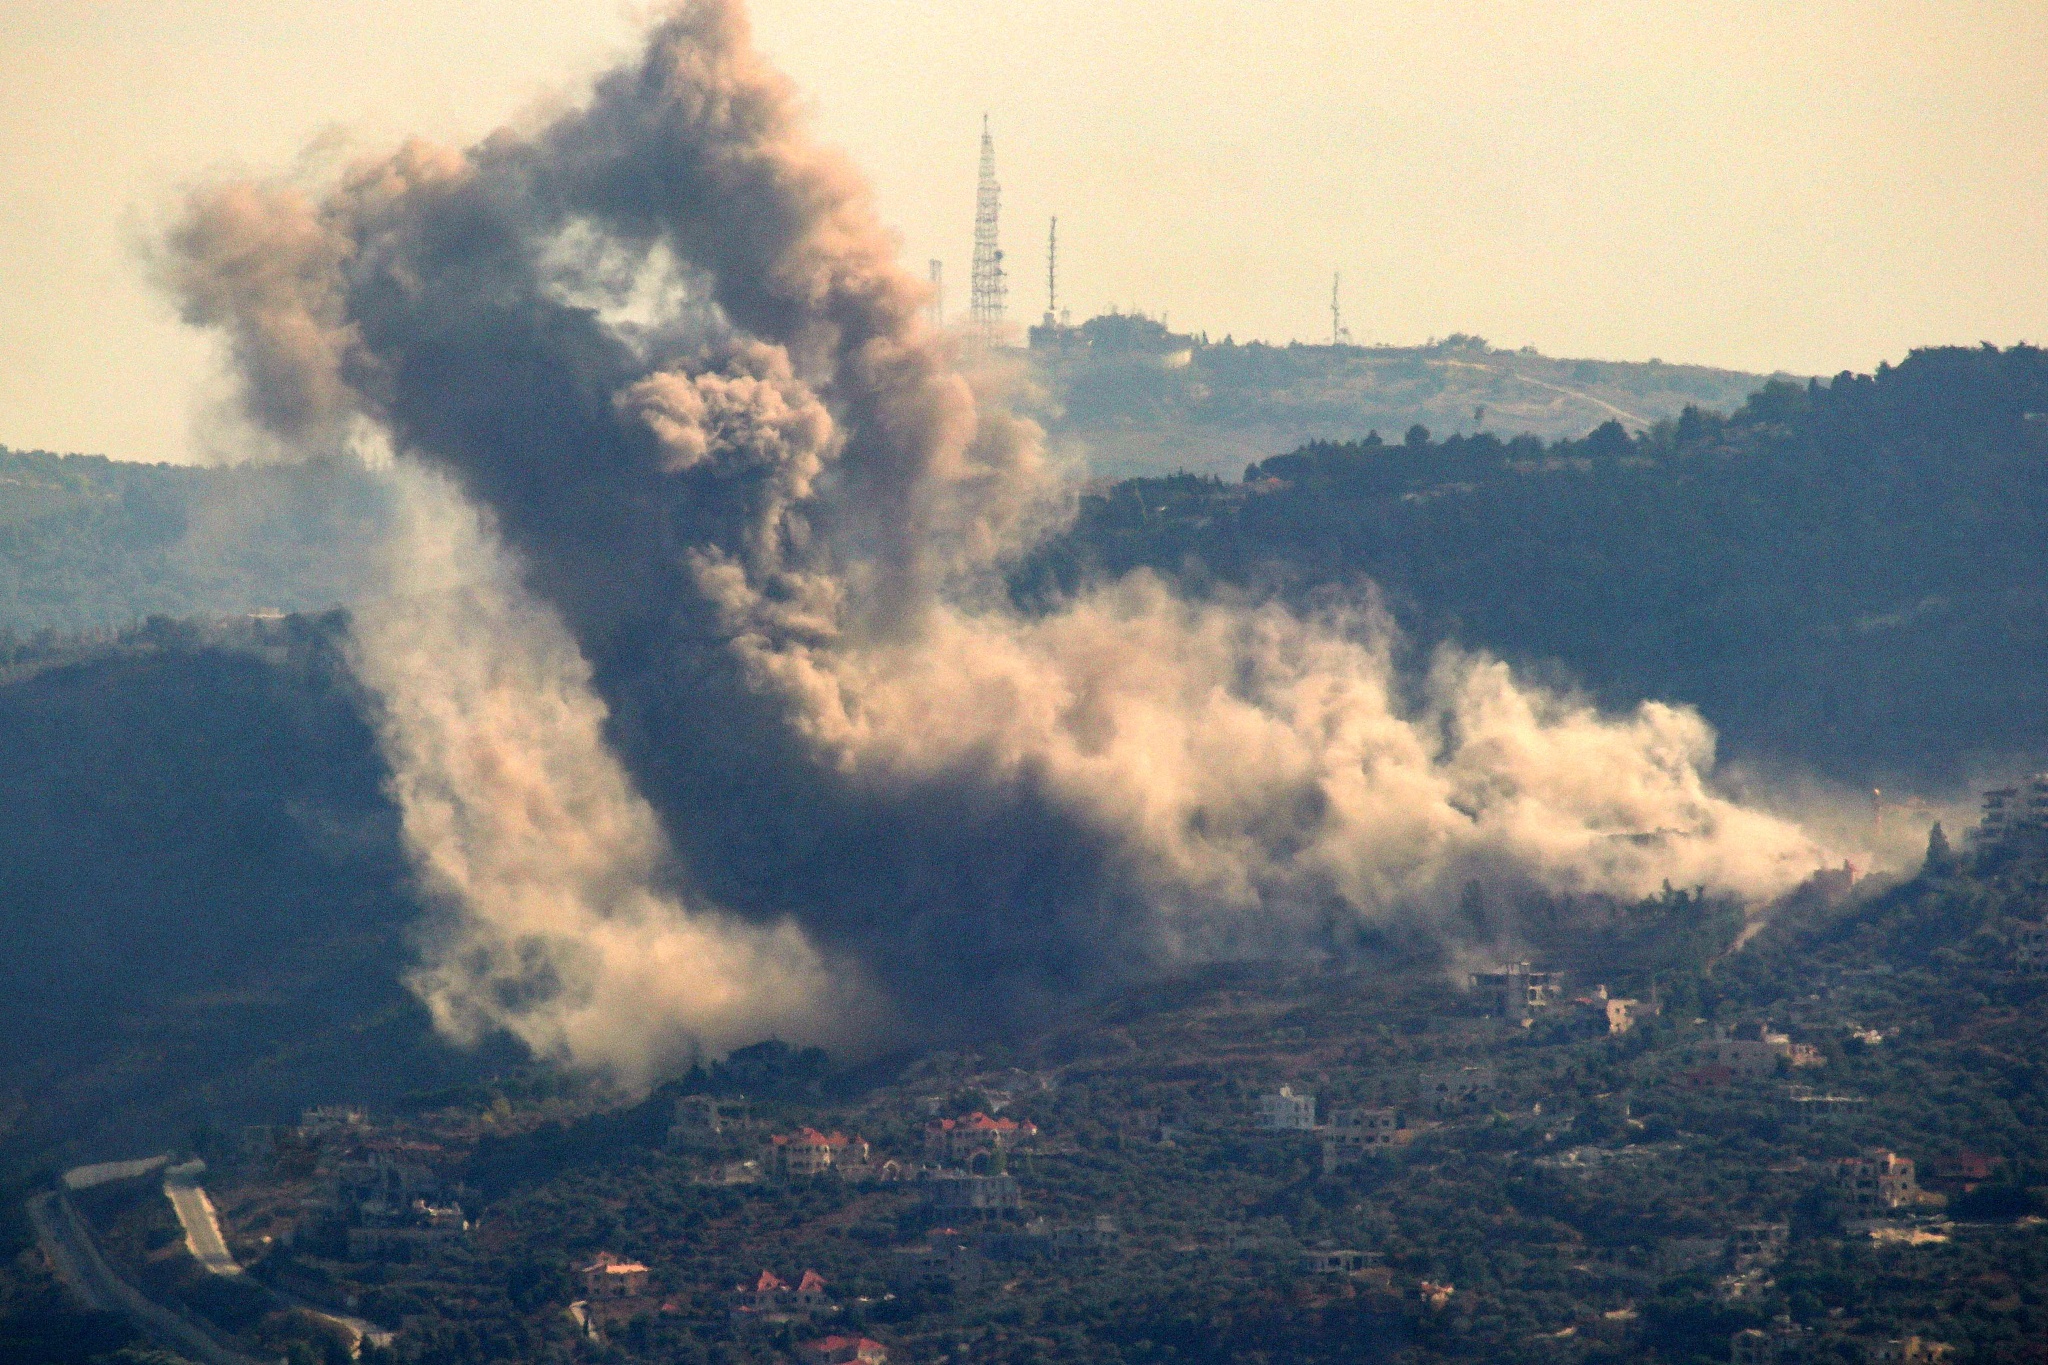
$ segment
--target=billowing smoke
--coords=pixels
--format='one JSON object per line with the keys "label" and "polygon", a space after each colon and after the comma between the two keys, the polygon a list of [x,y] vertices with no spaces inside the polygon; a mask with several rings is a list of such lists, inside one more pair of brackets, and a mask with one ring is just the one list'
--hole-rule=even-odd
{"label": "billowing smoke", "polygon": [[767,1034],[832,1040],[870,1021],[853,992],[835,989],[816,953],[793,924],[752,925],[686,902],[659,823],[603,742],[604,705],[590,691],[588,667],[555,613],[519,590],[510,564],[479,515],[439,476],[408,468],[398,472],[400,523],[389,546],[395,581],[354,610],[348,653],[356,674],[382,701],[375,717],[423,891],[452,913],[426,927],[432,954],[410,981],[447,1034],[468,1041],[497,1026],[515,1033],[537,1054],[596,1063],[633,1082],[688,1064],[703,1048],[751,1041]]}
{"label": "billowing smoke", "polygon": [[173,240],[170,273],[192,319],[227,330],[256,417],[295,439],[369,419],[406,461],[440,471],[494,519],[506,554],[456,516],[407,541],[411,591],[360,615],[357,667],[384,701],[383,740],[422,884],[454,909],[415,983],[452,1031],[507,1026],[538,1047],[645,1075],[686,1050],[773,1028],[812,1036],[859,1023],[852,998],[957,1028],[987,1028],[1075,991],[1190,958],[1317,951],[1376,933],[1430,931],[1466,882],[1633,897],[1669,880],[1765,898],[1809,875],[1822,854],[1796,827],[1715,794],[1711,732],[1693,712],[1650,703],[1622,718],[1525,686],[1484,656],[1445,653],[1422,678],[1395,668],[1393,627],[1368,601],[1307,616],[1254,600],[1191,601],[1147,575],[1102,585],[1047,613],[1018,613],[999,592],[1002,564],[1054,521],[1062,503],[1037,439],[921,320],[921,300],[850,166],[808,139],[789,87],[752,49],[736,3],[704,0],[657,26],[640,60],[599,80],[587,104],[533,133],[502,132],[464,153],[416,145],[353,168],[321,195],[284,185],[234,185],[197,194]]}

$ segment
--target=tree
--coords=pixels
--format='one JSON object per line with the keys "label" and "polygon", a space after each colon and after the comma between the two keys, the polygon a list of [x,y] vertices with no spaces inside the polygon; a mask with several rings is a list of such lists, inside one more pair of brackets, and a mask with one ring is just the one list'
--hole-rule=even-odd
{"label": "tree", "polygon": [[1955,871],[1956,861],[1942,825],[1938,821],[1931,827],[1922,873],[1926,877],[1949,876]]}

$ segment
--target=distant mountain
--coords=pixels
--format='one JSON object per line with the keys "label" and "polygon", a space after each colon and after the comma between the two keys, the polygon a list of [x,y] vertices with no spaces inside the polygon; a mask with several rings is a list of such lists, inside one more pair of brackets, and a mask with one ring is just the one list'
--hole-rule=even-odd
{"label": "distant mountain", "polygon": [[1311,442],[1358,440],[1373,431],[1395,441],[1418,423],[1440,436],[1480,433],[1576,439],[1610,419],[1638,431],[1693,406],[1727,414],[1772,377],[1701,366],[1550,358],[1528,349],[1504,352],[1463,334],[1423,347],[1236,344],[1173,332],[1143,315],[1108,315],[1071,328],[1035,327],[1027,356],[1040,396],[1034,412],[1062,450],[1082,458],[1097,477],[1157,476],[1182,471],[1233,477],[1249,462]]}
{"label": "distant mountain", "polygon": [[73,632],[126,626],[146,617],[322,610],[350,600],[364,581],[391,514],[389,486],[358,463],[331,460],[294,465],[206,467],[147,465],[0,447],[0,642],[46,630]]}

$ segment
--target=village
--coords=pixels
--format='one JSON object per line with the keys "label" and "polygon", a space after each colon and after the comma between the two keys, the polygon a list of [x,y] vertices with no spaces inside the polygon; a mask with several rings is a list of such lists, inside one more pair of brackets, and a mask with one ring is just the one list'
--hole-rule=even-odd
{"label": "village", "polygon": [[[1531,958],[1494,963],[1454,979],[1233,968],[1137,1009],[1082,1021],[1010,1053],[934,1051],[900,1063],[883,1083],[840,1081],[823,1053],[763,1042],[637,1100],[540,1072],[522,1087],[428,1095],[395,1109],[329,1102],[285,1122],[211,1133],[188,1158],[102,1167],[71,1196],[111,1259],[139,1283],[193,1304],[192,1279],[164,1278],[208,1229],[178,1228],[150,1182],[216,1224],[221,1251],[198,1278],[266,1299],[243,1316],[329,1335],[343,1358],[370,1360],[458,1321],[510,1321],[607,1358],[689,1358],[705,1342],[749,1362],[969,1361],[990,1355],[1023,1308],[1051,1321],[1064,1303],[1171,1281],[1278,1297],[1294,1314],[1341,1315],[1391,1334],[1479,1332],[1517,1312],[1525,1341],[1612,1345],[1653,1330],[1675,1295],[1718,1317],[1709,1358],[1750,1365],[1818,1358],[1932,1363],[1956,1346],[1934,1313],[1875,1321],[1850,1295],[1829,1303],[1818,1266],[1874,1257],[1894,1276],[1997,1278],[1999,1261],[2048,1245],[2048,1218],[2027,1191],[2038,1170],[2009,1145],[1932,1125],[1913,1083],[1946,1023],[1941,991],[1999,993],[2012,1028],[2039,1019],[2048,985],[2041,918],[2022,914],[1925,963],[1836,952],[1805,961],[1789,990],[1665,972],[1635,973],[1626,991]],[[1516,1225],[1517,1272],[1572,1285],[1556,1307],[1534,1309],[1442,1210],[1483,1201],[1493,1188],[1557,1211]]]}
{"label": "village", "polygon": [[[1088,1208],[1056,1194],[1066,1167],[1083,1150],[982,1077],[969,1078],[999,1096],[1000,1111],[937,1114],[876,1142],[825,1111],[783,1126],[788,1103],[760,1105],[740,1093],[679,1095],[670,1102],[659,1147],[698,1186],[731,1191],[828,1185],[893,1206],[900,1238],[875,1246],[856,1275],[828,1274],[791,1251],[723,1284],[683,1283],[660,1256],[603,1245],[569,1257],[574,1295],[558,1309],[580,1335],[599,1343],[644,1319],[699,1323],[714,1303],[737,1338],[783,1342],[800,1361],[878,1363],[890,1357],[883,1322],[900,1303],[1008,1294],[1022,1278],[1058,1279],[1127,1255],[1164,1250],[1159,1237],[1128,1233],[1120,1207]],[[255,1261],[274,1243],[339,1284],[358,1266],[372,1279],[472,1256],[493,1233],[463,1175],[488,1124],[451,1118],[374,1121],[361,1109],[333,1105],[308,1111],[297,1125],[244,1133],[225,1203],[234,1245]],[[1565,1093],[1538,1094],[1510,1068],[1472,1063],[1387,1079],[1376,1102],[1328,1101],[1296,1081],[1246,1093],[1234,1113],[1186,1108],[1127,1108],[1113,1117],[1115,1140],[1126,1149],[1266,1142],[1303,1155],[1324,1178],[1403,1159],[1461,1129],[1512,1129],[1533,1145],[1531,1165],[1597,1183],[1619,1168],[1671,1159],[1679,1147],[1621,1101],[1616,1132],[1579,1132],[1588,1106]],[[1917,1158],[1883,1146],[1823,1157],[1830,1121],[1867,1102],[1820,1085],[1829,1057],[1820,1045],[1759,1024],[1692,1028],[1637,1062],[1645,1083],[1684,1094],[1738,1093],[1776,1105],[1815,1154],[1773,1167],[1789,1191],[1822,1197],[1846,1235],[1899,1246],[1939,1244],[1955,1234],[1944,1205],[1999,1175],[1998,1160],[1967,1152]],[[1447,1279],[1400,1275],[1378,1248],[1316,1244],[1276,1228],[1249,1225],[1170,1239],[1173,1254],[1249,1256],[1351,1294],[1441,1315],[1469,1293]],[[1474,975],[1468,995],[1481,1025],[1527,1036],[1558,1026],[1592,1039],[1619,1040],[1660,1019],[1660,1003],[1616,997],[1601,987],[1573,995],[1561,974],[1517,963]],[[1687,1271],[1710,1276],[1713,1296],[1733,1304],[1767,1299],[1791,1232],[1781,1217],[1730,1220],[1710,1235],[1674,1238],[1603,1268],[1617,1282]],[[1792,1359],[1794,1335],[1782,1324],[1736,1333],[1729,1358],[1739,1362]],[[1869,1345],[1868,1359],[1941,1359],[1939,1343],[1918,1339],[1885,1340]],[[1027,1076],[1024,1085],[1051,1100],[1063,1078],[1053,1071]],[[1883,1031],[1859,1023],[1838,1042],[1880,1047]],[[286,1272],[282,1282],[309,1298],[322,1287]],[[333,1303],[337,1311],[361,1306],[356,1293]]]}

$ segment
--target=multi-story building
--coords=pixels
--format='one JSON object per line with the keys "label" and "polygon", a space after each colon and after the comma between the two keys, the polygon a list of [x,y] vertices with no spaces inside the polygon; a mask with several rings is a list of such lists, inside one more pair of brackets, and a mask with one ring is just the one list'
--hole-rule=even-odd
{"label": "multi-story building", "polygon": [[1353,1107],[1332,1110],[1329,1124],[1324,1131],[1323,1164],[1326,1174],[1371,1152],[1392,1148],[1399,1140],[1400,1125],[1398,1112],[1390,1107]]}
{"label": "multi-story building", "polygon": [[1528,960],[1502,965],[1497,971],[1471,974],[1471,985],[1488,1007],[1488,1012],[1504,1018],[1527,1019],[1535,1012],[1548,1008],[1561,998],[1565,985],[1564,973],[1534,969]]}
{"label": "multi-story building", "polygon": [[1753,1033],[1743,1034],[1731,1028],[1718,1033],[1692,1049],[1696,1065],[1726,1067],[1735,1077],[1756,1078],[1774,1074],[1781,1059],[1796,1069],[1825,1066],[1825,1056],[1812,1044],[1794,1042],[1787,1034],[1774,1032],[1760,1025]]}
{"label": "multi-story building", "polygon": [[1302,1265],[1307,1272],[1312,1274],[1351,1275],[1376,1263],[1381,1259],[1381,1254],[1352,1249],[1315,1249],[1303,1253]]}
{"label": "multi-story building", "polygon": [[1789,1239],[1789,1226],[1785,1222],[1744,1224],[1735,1228],[1730,1239],[1729,1249],[1734,1271],[1741,1273],[1775,1264],[1782,1258]]}
{"label": "multi-story building", "polygon": [[2022,833],[2048,830],[2048,771],[2034,775],[2016,786],[1986,791],[1983,800],[1983,815],[1973,837],[1980,847],[1996,845]]}
{"label": "multi-story building", "polygon": [[1416,1081],[1421,1109],[1439,1118],[1491,1106],[1496,1098],[1498,1085],[1495,1073],[1487,1067],[1470,1066],[1454,1071],[1422,1074]]}
{"label": "multi-story building", "polygon": [[922,1182],[922,1191],[926,1203],[934,1209],[947,1212],[967,1212],[987,1214],[1012,1214],[1022,1210],[1021,1188],[1015,1178],[1006,1174],[989,1175],[937,1172],[928,1174]]}
{"label": "multi-story building", "polygon": [[774,1324],[836,1312],[838,1307],[830,1301],[825,1280],[814,1270],[806,1269],[794,1287],[774,1272],[764,1268],[752,1286],[736,1286],[732,1298],[732,1317],[736,1325]]}
{"label": "multi-story building", "polygon": [[793,1133],[771,1135],[767,1149],[768,1165],[777,1174],[801,1177],[825,1174],[841,1161],[864,1166],[869,1160],[869,1147],[863,1138],[849,1138],[841,1132],[826,1134],[807,1126]]}
{"label": "multi-story building", "polygon": [[987,1260],[973,1239],[952,1228],[940,1228],[932,1231],[923,1245],[896,1248],[888,1274],[889,1282],[898,1289],[936,1287],[971,1288],[978,1284],[988,1270]]}
{"label": "multi-story building", "polygon": [[1832,1191],[1844,1210],[1853,1217],[1877,1217],[1918,1201],[1919,1194],[1913,1161],[1885,1149],[1875,1149],[1856,1157],[1837,1159],[1833,1167]]}
{"label": "multi-story building", "polygon": [[608,1252],[599,1252],[592,1261],[578,1268],[577,1273],[582,1281],[586,1299],[592,1302],[640,1297],[647,1292],[650,1271],[645,1264]]}
{"label": "multi-story building", "polygon": [[1311,1131],[1315,1129],[1316,1098],[1313,1094],[1297,1095],[1291,1086],[1283,1085],[1277,1092],[1258,1096],[1254,1104],[1255,1127],[1263,1131]]}
{"label": "multi-story building", "polygon": [[1038,1128],[1031,1120],[994,1117],[978,1111],[962,1117],[934,1119],[925,1125],[925,1144],[927,1156],[935,1160],[958,1164],[969,1164],[976,1156],[1014,1149],[1031,1143],[1038,1136]]}
{"label": "multi-story building", "polygon": [[750,1105],[746,1097],[734,1096],[687,1095],[677,1100],[668,1139],[672,1145],[723,1137],[750,1126]]}

